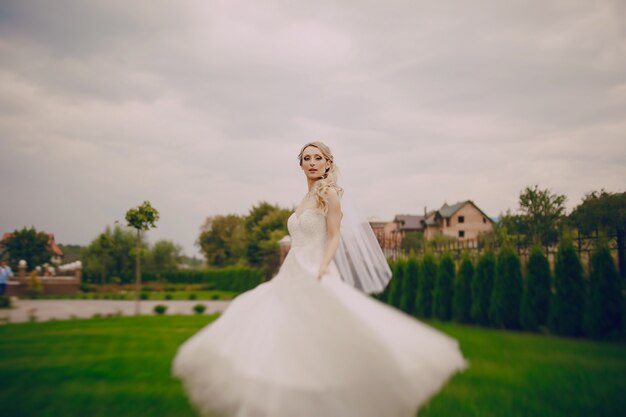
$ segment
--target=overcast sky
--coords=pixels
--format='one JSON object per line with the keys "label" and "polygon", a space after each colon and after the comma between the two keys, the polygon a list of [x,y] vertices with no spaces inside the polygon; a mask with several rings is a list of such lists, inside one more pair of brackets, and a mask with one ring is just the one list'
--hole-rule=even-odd
{"label": "overcast sky", "polygon": [[291,208],[306,192],[306,184],[296,160],[300,147],[309,140],[322,140],[332,148],[337,164],[350,183],[352,196],[364,215],[392,219],[395,214],[414,213],[469,199],[494,218],[507,208],[516,209],[519,191],[532,183],[567,196],[570,210],[591,190],[624,191],[626,180],[626,1],[587,1],[440,1],[86,1],[0,0],[0,233],[28,226],[54,233],[61,244],[87,244],[116,220],[123,221],[125,211],[148,199],[162,213],[157,228],[149,233],[149,241],[166,238],[182,245],[187,255],[197,254],[194,242],[207,215],[245,212],[262,200]]}

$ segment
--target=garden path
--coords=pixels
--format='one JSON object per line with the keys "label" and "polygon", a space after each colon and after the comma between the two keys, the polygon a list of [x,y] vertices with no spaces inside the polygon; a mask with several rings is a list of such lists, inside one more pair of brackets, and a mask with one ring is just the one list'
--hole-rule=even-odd
{"label": "garden path", "polygon": [[[12,297],[12,307],[8,309],[0,309],[0,323],[26,322],[33,319],[37,321],[60,320],[74,318],[92,318],[99,315],[103,317],[119,315],[128,316],[134,315],[135,307],[135,302],[130,300],[44,300],[20,299]],[[206,308],[204,315],[224,311],[231,301],[225,300],[142,300],[140,304],[140,313],[145,316],[154,314],[153,308],[160,303],[169,307],[165,313],[169,315],[178,314],[194,314],[192,307],[198,304],[203,304]]]}

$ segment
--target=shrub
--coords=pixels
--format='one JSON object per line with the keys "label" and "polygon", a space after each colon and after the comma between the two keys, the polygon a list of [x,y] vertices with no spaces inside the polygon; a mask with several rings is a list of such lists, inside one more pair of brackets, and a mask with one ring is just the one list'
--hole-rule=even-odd
{"label": "shrub", "polygon": [[526,268],[526,278],[524,287],[520,317],[522,325],[525,329],[532,330],[537,330],[539,326],[543,326],[547,324],[548,313],[550,297],[551,277],[550,268],[548,260],[540,247],[534,247],[531,252]]}
{"label": "shrub", "polygon": [[455,266],[452,257],[449,253],[445,253],[442,258],[438,267],[433,300],[433,306],[434,316],[438,319],[446,321],[451,319],[453,283],[455,275]]}
{"label": "shrub", "polygon": [[549,311],[549,327],[551,332],[561,335],[578,336],[582,334],[582,313],[585,300],[585,291],[581,264],[574,247],[570,241],[565,241],[560,244],[557,253],[555,268],[554,291],[551,297]]}
{"label": "shrub", "polygon": [[489,312],[491,301],[495,271],[496,260],[495,255],[491,252],[486,252],[479,258],[471,285],[471,317],[474,322],[483,325],[487,325],[490,323],[489,318]]}
{"label": "shrub", "polygon": [[198,304],[194,306],[193,307],[193,311],[197,314],[202,314],[205,312],[206,308],[206,306],[202,304]]}
{"label": "shrub", "polygon": [[142,280],[145,282],[156,282],[159,274],[161,279],[166,282],[165,291],[172,291],[172,284],[188,283],[199,284],[206,288],[228,291],[242,292],[254,288],[263,281],[263,272],[258,269],[247,267],[228,267],[220,269],[194,270],[157,272],[147,271],[142,274]]}
{"label": "shrub", "polygon": [[140,294],[140,298],[141,300],[145,300],[149,299],[149,294],[147,292],[143,292],[143,290]]}
{"label": "shrub", "polygon": [[173,295],[170,293],[165,293],[164,298],[166,300],[171,300],[173,299]]}
{"label": "shrub", "polygon": [[591,263],[591,271],[589,279],[589,288],[586,305],[586,312],[584,320],[585,333],[593,338],[603,338],[617,335],[621,329],[623,296],[622,295],[620,278],[609,250],[605,243],[597,247],[592,256]]}
{"label": "shrub", "polygon": [[436,260],[432,254],[427,253],[422,260],[420,278],[418,282],[418,289],[416,297],[416,311],[418,317],[427,318],[431,318],[433,315],[433,294],[437,273],[437,264]]}
{"label": "shrub", "polygon": [[520,261],[516,253],[510,248],[504,247],[499,253],[496,264],[494,284],[491,299],[490,312],[490,319],[493,324],[498,327],[509,328],[520,328],[520,322],[519,318],[522,293],[522,281]]}
{"label": "shrub", "polygon": [[10,308],[11,306],[11,298],[7,296],[3,295],[1,296],[0,297],[0,308]]}
{"label": "shrub", "polygon": [[197,295],[194,293],[189,293],[188,298],[190,300],[195,300],[197,299]]}
{"label": "shrub", "polygon": [[403,284],[401,299],[401,306],[402,310],[411,315],[415,314],[415,305],[419,276],[419,263],[415,257],[411,255],[406,264],[406,275]]}
{"label": "shrub", "polygon": [[455,281],[453,303],[453,317],[455,321],[462,323],[467,323],[471,321],[471,284],[474,274],[474,267],[469,255],[465,254],[462,259],[460,267]]}
{"label": "shrub", "polygon": [[41,278],[38,276],[37,271],[33,270],[29,275],[28,285],[27,289],[27,293],[30,297],[34,298],[38,298],[43,292],[43,286]]}
{"label": "shrub", "polygon": [[154,307],[154,313],[158,315],[164,315],[168,308],[166,305],[159,304],[155,306]]}
{"label": "shrub", "polygon": [[210,300],[218,300],[220,299],[220,295],[218,294],[212,294],[210,298],[212,299]]}

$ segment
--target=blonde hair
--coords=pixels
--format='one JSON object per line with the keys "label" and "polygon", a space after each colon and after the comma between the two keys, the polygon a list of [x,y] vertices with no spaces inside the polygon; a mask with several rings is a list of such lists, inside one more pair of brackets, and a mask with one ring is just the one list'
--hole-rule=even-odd
{"label": "blonde hair", "polygon": [[298,155],[299,165],[302,166],[303,160],[303,154],[305,149],[310,146],[317,148],[321,152],[323,157],[330,162],[330,166],[319,180],[318,179],[310,193],[316,197],[316,206],[326,212],[328,208],[327,205],[327,199],[325,195],[328,190],[332,188],[335,189],[339,197],[343,194],[343,190],[337,183],[338,167],[335,165],[332,153],[329,147],[323,143],[318,141],[314,141],[306,144],[302,147]]}

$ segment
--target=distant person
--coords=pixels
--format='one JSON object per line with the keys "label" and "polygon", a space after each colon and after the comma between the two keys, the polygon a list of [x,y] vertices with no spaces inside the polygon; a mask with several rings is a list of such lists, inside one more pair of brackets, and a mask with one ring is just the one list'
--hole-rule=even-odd
{"label": "distant person", "polygon": [[5,293],[7,282],[9,278],[13,276],[13,273],[11,269],[5,261],[0,261],[0,295],[4,295]]}

